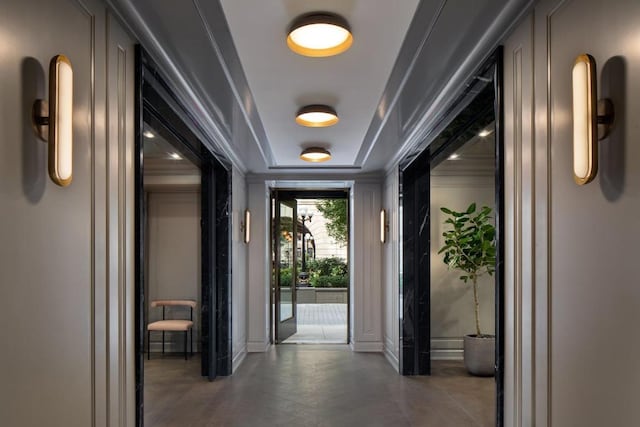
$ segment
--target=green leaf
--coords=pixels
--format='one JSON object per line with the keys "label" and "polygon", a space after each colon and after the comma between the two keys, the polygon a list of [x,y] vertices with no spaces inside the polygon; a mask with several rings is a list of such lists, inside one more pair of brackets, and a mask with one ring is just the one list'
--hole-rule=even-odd
{"label": "green leaf", "polygon": [[441,207],[440,210],[445,213],[450,215],[454,213],[449,209],[445,207]]}
{"label": "green leaf", "polygon": [[473,204],[470,204],[466,211],[466,214],[471,214],[475,212],[476,210],[476,203],[471,203]]}

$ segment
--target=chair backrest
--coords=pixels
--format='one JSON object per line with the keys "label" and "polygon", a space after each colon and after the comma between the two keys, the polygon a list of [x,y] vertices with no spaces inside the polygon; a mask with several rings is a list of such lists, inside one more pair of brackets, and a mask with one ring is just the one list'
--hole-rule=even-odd
{"label": "chair backrest", "polygon": [[196,300],[178,299],[173,299],[171,300],[155,300],[151,301],[151,307],[162,307],[162,319],[165,320],[165,307],[189,307],[189,312],[190,318],[193,322],[193,311],[196,306]]}
{"label": "chair backrest", "polygon": [[168,300],[155,300],[151,302],[151,307],[177,306],[191,307],[192,309],[196,308],[196,300],[176,299],[170,299],[172,300],[166,299]]}

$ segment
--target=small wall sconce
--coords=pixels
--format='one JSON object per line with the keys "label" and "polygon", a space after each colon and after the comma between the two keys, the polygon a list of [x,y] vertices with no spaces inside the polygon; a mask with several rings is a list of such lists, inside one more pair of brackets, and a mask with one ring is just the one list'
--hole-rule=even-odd
{"label": "small wall sconce", "polygon": [[244,221],[241,221],[241,226],[240,224],[241,231],[243,234],[244,243],[249,243],[250,241],[250,230],[251,216],[250,212],[247,208],[244,213]]}
{"label": "small wall sconce", "polygon": [[598,141],[605,138],[609,133],[614,117],[613,105],[609,99],[597,100],[596,62],[592,55],[582,54],[576,58],[572,72],[573,102],[573,158],[574,180],[579,185],[587,184],[595,178],[598,168]]}
{"label": "small wall sconce", "polygon": [[63,55],[56,55],[51,60],[49,70],[49,102],[39,99],[34,102],[32,113],[34,127],[38,137],[49,144],[48,151],[48,163],[49,175],[53,182],[60,186],[68,186],[72,179],[72,150],[73,124],[72,120],[73,110],[73,73],[72,66],[68,58]]}
{"label": "small wall sconce", "polygon": [[381,243],[386,243],[388,227],[386,210],[385,209],[381,209],[380,214],[380,239]]}

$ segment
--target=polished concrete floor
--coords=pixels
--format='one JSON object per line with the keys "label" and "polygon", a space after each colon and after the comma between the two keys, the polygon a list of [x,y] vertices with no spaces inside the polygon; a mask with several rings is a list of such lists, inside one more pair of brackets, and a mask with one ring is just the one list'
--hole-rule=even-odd
{"label": "polished concrete floor", "polygon": [[250,353],[233,376],[219,378],[212,382],[205,381],[199,375],[199,354],[185,362],[178,354],[145,360],[145,426],[161,426],[328,426],[432,426],[436,427],[495,426],[494,382],[492,378],[480,378],[467,376],[460,362],[434,361],[432,377],[402,377],[396,372],[380,353],[354,353],[345,345],[284,345],[273,347],[268,353]]}
{"label": "polished concrete floor", "polygon": [[301,304],[296,305],[297,332],[283,342],[285,343],[306,344],[343,344],[347,343],[347,304],[328,303],[316,304]]}

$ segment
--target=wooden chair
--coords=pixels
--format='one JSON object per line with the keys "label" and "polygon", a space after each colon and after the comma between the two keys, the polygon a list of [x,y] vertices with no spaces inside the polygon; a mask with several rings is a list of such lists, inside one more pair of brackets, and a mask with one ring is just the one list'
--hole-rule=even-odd
{"label": "wooden chair", "polygon": [[[190,332],[191,346],[191,354],[193,354],[193,310],[196,306],[196,301],[190,300],[155,300],[151,302],[151,307],[162,307],[162,320],[152,322],[147,325],[147,346],[148,360],[150,360],[150,335],[152,331],[162,331],[162,353],[165,354],[165,332],[169,331],[184,332],[184,352],[185,360],[187,360],[187,333]],[[165,307],[190,307],[190,319],[165,319]]]}

